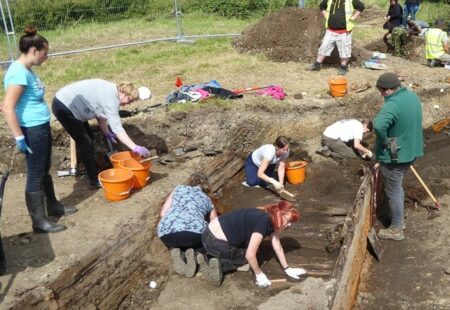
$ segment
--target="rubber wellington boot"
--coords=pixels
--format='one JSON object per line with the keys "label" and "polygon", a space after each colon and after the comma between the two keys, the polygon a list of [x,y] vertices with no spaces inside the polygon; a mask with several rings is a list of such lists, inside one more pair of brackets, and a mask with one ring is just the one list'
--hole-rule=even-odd
{"label": "rubber wellington boot", "polygon": [[47,216],[58,216],[69,215],[74,213],[78,211],[77,209],[63,206],[56,198],[53,183],[52,177],[49,175],[43,178],[43,190],[45,194],[45,201],[47,209]]}
{"label": "rubber wellington boot", "polygon": [[50,233],[59,232],[65,230],[66,226],[59,224],[53,222],[48,220],[45,214],[44,197],[42,191],[34,192],[25,193],[26,199],[26,203],[28,211],[32,220],[32,227],[35,232],[46,233]]}

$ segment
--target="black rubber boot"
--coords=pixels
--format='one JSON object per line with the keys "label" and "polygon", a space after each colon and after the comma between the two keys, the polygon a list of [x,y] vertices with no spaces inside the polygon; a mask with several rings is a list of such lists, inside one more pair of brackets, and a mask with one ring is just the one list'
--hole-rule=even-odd
{"label": "black rubber boot", "polygon": [[306,68],[307,71],[320,71],[321,67],[322,64],[316,61],[314,63]]}
{"label": "black rubber boot", "polygon": [[78,211],[77,209],[63,206],[56,198],[53,183],[52,177],[49,175],[43,178],[43,190],[45,194],[45,201],[47,209],[47,216],[58,216],[69,215],[74,213]]}
{"label": "black rubber boot", "polygon": [[53,222],[48,220],[45,214],[44,205],[44,197],[42,191],[34,192],[25,193],[26,199],[26,203],[28,211],[32,220],[32,227],[35,232],[46,233],[50,233],[59,232],[65,230],[66,226],[59,224]]}

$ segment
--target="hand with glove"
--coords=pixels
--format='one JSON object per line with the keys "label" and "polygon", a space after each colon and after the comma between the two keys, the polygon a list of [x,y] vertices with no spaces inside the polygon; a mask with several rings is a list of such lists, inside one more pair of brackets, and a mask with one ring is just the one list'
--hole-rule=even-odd
{"label": "hand with glove", "polygon": [[364,159],[371,159],[373,157],[373,153],[369,150],[363,154],[362,157]]}
{"label": "hand with glove", "polygon": [[148,157],[150,155],[150,151],[145,147],[137,145],[133,148],[133,152],[137,154],[142,157]]}
{"label": "hand with glove", "polygon": [[104,135],[106,139],[113,143],[117,143],[116,136],[114,133],[110,132],[109,132]]}
{"label": "hand with glove", "polygon": [[271,285],[271,283],[267,277],[262,271],[261,273],[257,274],[256,277],[256,285],[261,288],[263,288]]}
{"label": "hand with glove", "polygon": [[277,192],[281,192],[283,190],[284,186],[279,182],[273,178],[270,178],[269,181],[269,183],[273,185],[273,186]]}
{"label": "hand with glove", "polygon": [[306,270],[302,268],[295,268],[287,267],[284,271],[288,276],[294,279],[299,279],[299,276],[305,274],[306,274]]}
{"label": "hand with glove", "polygon": [[27,152],[31,154],[33,153],[32,151],[27,144],[25,140],[25,138],[23,135],[15,138],[16,144],[17,149],[22,153],[26,154]]}

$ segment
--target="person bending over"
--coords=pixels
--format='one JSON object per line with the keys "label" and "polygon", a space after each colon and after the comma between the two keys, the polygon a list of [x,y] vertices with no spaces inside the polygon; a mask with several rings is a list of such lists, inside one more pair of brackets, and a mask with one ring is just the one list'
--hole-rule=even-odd
{"label": "person bending over", "polygon": [[220,286],[224,273],[236,270],[248,263],[256,277],[256,285],[263,288],[272,284],[261,269],[257,259],[257,252],[264,237],[270,237],[273,249],[285,273],[290,277],[296,279],[301,275],[306,273],[305,269],[289,267],[280,239],[281,232],[299,220],[300,214],[290,202],[280,201],[279,203],[255,208],[247,208],[234,210],[211,221],[202,236],[202,242],[207,254],[211,258],[207,260],[203,254],[198,254],[197,259],[201,272],[212,285]]}
{"label": "person bending over", "polygon": [[[283,188],[285,174],[286,162],[289,155],[289,143],[286,137],[282,136],[278,136],[273,144],[267,144],[262,146],[250,154],[247,158],[245,164],[246,181],[242,184],[249,186],[260,186],[265,187],[269,184],[273,185],[276,191],[281,191]],[[274,179],[275,169],[278,163],[278,181]]]}
{"label": "person bending over", "polygon": [[91,79],[76,82],[65,86],[56,93],[52,103],[52,109],[55,116],[71,137],[75,140],[78,152],[81,161],[85,166],[91,188],[99,188],[100,186],[97,176],[99,171],[94,158],[94,154],[93,137],[87,121],[96,118],[100,128],[106,138],[112,142],[117,144],[116,137],[131,150],[143,157],[149,156],[150,152],[146,147],[138,145],[130,138],[122,126],[119,114],[120,106],[127,105],[139,99],[139,90],[131,83],[124,83],[116,84],[100,79]]}
{"label": "person bending over", "polygon": [[173,262],[175,270],[178,274],[186,275],[188,277],[194,277],[196,270],[195,251],[202,251],[202,245],[201,236],[208,223],[205,219],[208,215],[210,220],[216,219],[217,214],[213,204],[209,196],[209,185],[205,176],[199,173],[195,173],[191,178],[188,185],[178,185],[165,200],[160,214],[161,219],[157,227],[157,233],[162,242],[169,248]]}
{"label": "person bending over", "polygon": [[354,119],[345,119],[336,122],[326,128],[323,133],[321,142],[322,146],[315,152],[326,157],[331,157],[336,160],[348,159],[357,157],[355,151],[359,153],[364,159],[368,159],[372,158],[372,152],[361,144],[364,134],[370,132],[373,128],[372,121],[366,119],[361,121]]}

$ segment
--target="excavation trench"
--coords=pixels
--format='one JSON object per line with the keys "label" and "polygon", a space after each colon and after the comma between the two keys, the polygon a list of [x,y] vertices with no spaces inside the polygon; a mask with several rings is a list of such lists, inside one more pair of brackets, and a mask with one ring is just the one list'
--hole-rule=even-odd
{"label": "excavation trench", "polygon": [[[254,207],[279,200],[273,193],[260,188],[249,188],[242,186],[243,176],[242,168],[245,155],[264,141],[272,141],[279,133],[291,137],[291,160],[304,160],[308,162],[306,180],[302,185],[287,185],[287,189],[295,194],[297,199],[296,205],[302,214],[300,222],[284,232],[281,236],[288,260],[292,266],[306,268],[309,276],[298,281],[282,280],[266,290],[256,290],[252,272],[227,274],[221,288],[210,287],[199,275],[189,280],[175,274],[167,250],[155,235],[159,205],[156,200],[142,213],[135,224],[123,226],[116,235],[110,237],[102,245],[62,272],[56,279],[45,285],[34,288],[22,294],[21,298],[13,305],[13,309],[32,307],[37,309],[62,308],[108,309],[113,308],[142,308],[163,309],[195,306],[199,309],[207,309],[219,304],[226,308],[254,308],[269,302],[279,294],[286,293],[297,297],[307,290],[308,285],[318,285],[324,292],[309,296],[313,300],[305,301],[305,305],[313,304],[324,297],[328,306],[334,309],[348,308],[354,303],[366,252],[372,201],[372,177],[369,168],[373,163],[356,160],[338,164],[314,154],[323,128],[333,121],[351,115],[356,118],[372,114],[379,109],[381,103],[375,92],[368,92],[348,99],[312,100],[307,107],[299,105],[254,105],[250,108],[243,106],[226,109],[214,108],[199,110],[194,113],[169,112],[167,118],[178,120],[171,134],[175,135],[182,130],[191,141],[201,145],[213,140],[208,146],[228,150],[213,158],[197,158],[198,164],[197,169],[207,174],[213,190],[221,193],[222,212],[241,207]],[[286,279],[274,256],[269,243],[265,242],[259,254],[262,267],[270,279]],[[209,135],[189,125],[200,120],[206,120]],[[278,116],[285,116],[283,130],[272,125],[270,121]],[[173,163],[164,168],[170,173],[176,173],[182,163]],[[141,132],[155,132],[151,127],[140,127]],[[167,136],[152,141],[169,141],[173,137]],[[437,100],[431,92],[423,95],[431,100]],[[153,121],[147,123],[157,127],[164,122]],[[149,281],[157,282],[156,289],[149,288]],[[128,130],[133,133],[133,126],[128,125]],[[305,139],[297,139],[300,132]],[[227,125],[222,121],[228,117]],[[373,142],[373,136],[367,142]]]}

